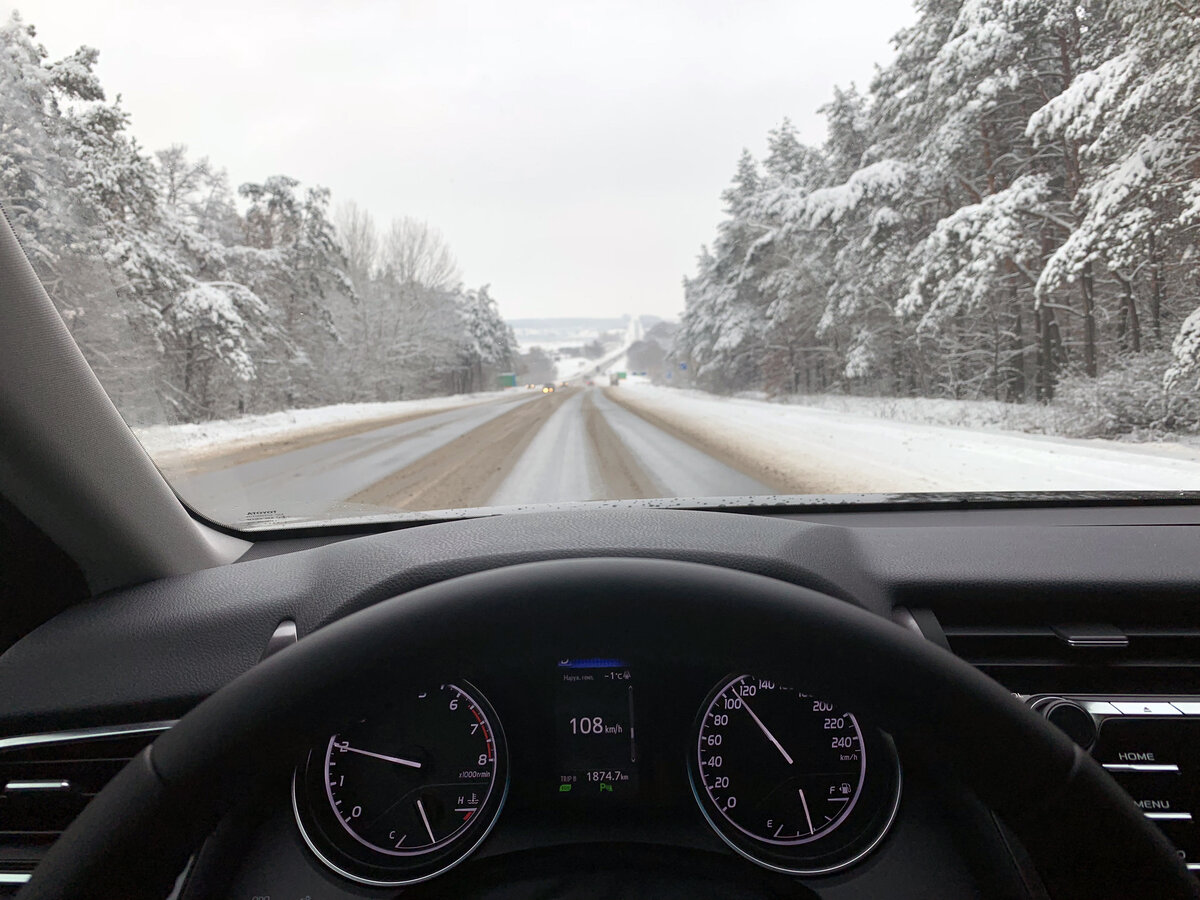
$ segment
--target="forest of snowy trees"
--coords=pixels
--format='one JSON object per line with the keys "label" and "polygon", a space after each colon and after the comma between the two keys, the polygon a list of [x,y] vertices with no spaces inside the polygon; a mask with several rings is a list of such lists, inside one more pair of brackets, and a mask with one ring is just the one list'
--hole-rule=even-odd
{"label": "forest of snowy trees", "polygon": [[725,195],[727,217],[686,285],[686,312],[673,349],[698,386],[714,391],[763,390],[776,394],[825,392],[1090,403],[1104,408],[1099,419],[1108,432],[1195,429],[1200,413],[1196,383],[1200,342],[1200,4],[1196,0],[918,0],[916,23],[896,36],[894,61],[878,70],[868,93],[838,89],[824,109],[829,135],[822,147],[804,146],[788,121],[770,133],[765,159],[744,153]]}
{"label": "forest of snowy trees", "polygon": [[379,229],[367,212],[349,203],[330,211],[330,192],[279,174],[232,189],[224,172],[205,159],[191,158],[181,145],[148,154],[131,135],[129,114],[107,97],[95,74],[98,51],[84,47],[62,60],[51,61],[31,27],[15,15],[0,28],[0,201],[34,266],[91,365],[123,413],[135,423],[186,422],[340,402],[389,400],[487,389],[497,370],[511,368],[516,344],[487,289],[464,289],[453,257],[438,231],[406,218]]}

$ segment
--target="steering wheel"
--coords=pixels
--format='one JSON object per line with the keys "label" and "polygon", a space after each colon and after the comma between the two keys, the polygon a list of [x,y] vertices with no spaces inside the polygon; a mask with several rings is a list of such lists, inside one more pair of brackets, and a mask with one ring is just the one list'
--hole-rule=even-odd
{"label": "steering wheel", "polygon": [[1200,898],[1200,889],[1166,840],[1104,770],[1063,734],[978,670],[906,629],[850,603],[768,577],[695,563],[634,558],[594,558],[529,563],[455,578],[390,599],[325,626],[250,670],[199,704],[123,769],[59,838],[18,896],[22,900],[164,898],[189,857],[256,779],[292,766],[298,751],[334,721],[345,695],[370,677],[417,678],[432,665],[445,670],[467,660],[541,655],[578,642],[581,622],[594,646],[620,647],[623,654],[723,664],[803,679],[807,690],[837,700],[896,736],[929,746],[1020,838],[1054,899]]}

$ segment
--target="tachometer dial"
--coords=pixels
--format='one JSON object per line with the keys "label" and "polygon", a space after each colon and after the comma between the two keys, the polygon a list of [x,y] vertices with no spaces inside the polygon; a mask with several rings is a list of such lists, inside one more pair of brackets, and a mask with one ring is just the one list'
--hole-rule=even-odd
{"label": "tachometer dial", "polygon": [[771,868],[803,873],[829,871],[848,864],[878,842],[894,811],[899,789],[899,770],[889,740],[862,725],[853,713],[786,684],[745,674],[728,677],[710,693],[699,715],[690,769],[698,802],[715,830],[737,851]]}
{"label": "tachometer dial", "polygon": [[343,875],[368,884],[402,884],[425,879],[457,863],[485,836],[497,816],[507,785],[507,765],[503,738],[496,715],[479,692],[467,684],[448,684],[413,692],[367,718],[351,722],[310,753],[295,792],[298,822],[310,847],[327,864]]}

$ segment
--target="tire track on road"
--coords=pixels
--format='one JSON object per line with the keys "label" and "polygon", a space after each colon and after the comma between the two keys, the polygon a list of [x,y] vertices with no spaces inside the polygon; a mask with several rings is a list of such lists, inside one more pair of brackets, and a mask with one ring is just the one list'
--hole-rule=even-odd
{"label": "tire track on road", "polygon": [[606,398],[648,423],[731,468],[768,486],[776,492],[786,494],[815,492],[808,488],[798,485],[781,470],[771,465],[769,461],[738,448],[734,440],[726,439],[719,434],[694,425],[682,417],[676,419],[657,414],[636,403],[629,395],[629,389],[605,387],[603,391]]}
{"label": "tire track on road", "polygon": [[544,423],[574,393],[574,389],[563,389],[545,397],[537,398],[491,420],[348,498],[349,502],[406,511],[483,507]]}
{"label": "tire track on road", "polygon": [[645,471],[609,423],[602,412],[595,405],[593,392],[589,390],[583,398],[584,427],[590,441],[600,478],[605,487],[604,497],[595,499],[634,499],[657,498],[667,496],[667,491]]}
{"label": "tire track on road", "polygon": [[268,438],[247,438],[228,446],[221,446],[199,450],[169,451],[153,454],[155,463],[172,477],[190,476],[232,467],[297,450],[420,419],[494,402],[507,403],[523,399],[521,395],[499,397],[450,407],[434,408],[331,425],[316,426]]}

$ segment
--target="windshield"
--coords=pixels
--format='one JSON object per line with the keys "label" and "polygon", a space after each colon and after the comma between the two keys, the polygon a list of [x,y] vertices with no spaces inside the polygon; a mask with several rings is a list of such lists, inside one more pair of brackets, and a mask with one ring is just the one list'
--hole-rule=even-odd
{"label": "windshield", "polygon": [[1200,490],[1200,6],[1193,0],[844,0],[838,4],[508,3],[220,4],[200,11],[62,0],[15,10],[0,29],[0,200],[44,285],[107,392],[182,499],[204,517],[241,529],[594,501],[671,499],[681,505],[772,503],[795,496],[1025,492],[1151,493]]}

